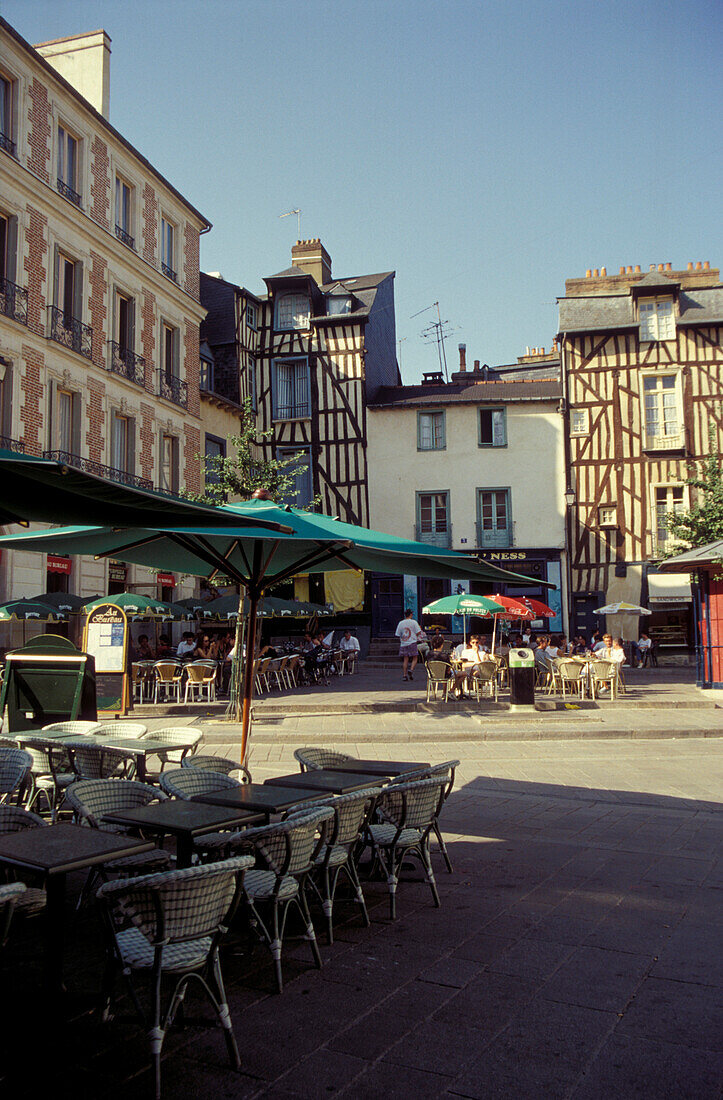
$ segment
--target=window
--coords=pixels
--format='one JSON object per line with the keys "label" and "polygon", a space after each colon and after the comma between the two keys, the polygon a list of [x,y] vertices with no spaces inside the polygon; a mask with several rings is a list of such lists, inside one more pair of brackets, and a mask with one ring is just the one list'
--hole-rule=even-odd
{"label": "window", "polygon": [[135,448],[135,425],[133,419],[114,410],[111,417],[111,439],[110,443],[111,457],[110,465],[117,471],[133,474],[134,470]]}
{"label": "window", "polygon": [[612,527],[617,526],[616,513],[616,508],[614,505],[610,506],[601,506],[598,511],[598,518],[599,526],[604,527]]}
{"label": "window", "polygon": [[257,308],[255,304],[247,303],[246,308],[246,322],[249,328],[256,330],[257,326]]}
{"label": "window", "polygon": [[178,377],[178,329],[164,321],[162,324],[162,344],[161,348],[162,364],[162,372],[168,382]]}
{"label": "window", "polygon": [[116,292],[116,332],[119,351],[123,354],[133,351],[135,343],[135,303],[133,299],[120,292]]}
{"label": "window", "polygon": [[444,491],[418,493],[416,501],[417,521],[417,529],[416,534],[419,541],[425,542],[444,547],[449,547],[451,540],[451,527],[449,521],[449,493]]}
{"label": "window", "polygon": [[507,446],[506,429],[506,413],[504,408],[493,409],[489,408],[479,409],[479,446],[502,447]]}
{"label": "window", "polygon": [[247,376],[246,394],[251,404],[251,408],[253,412],[257,412],[256,379],[256,360],[254,356],[248,355],[246,372]]}
{"label": "window", "polygon": [[572,409],[570,415],[571,435],[587,435],[589,431],[589,411],[586,409]]}
{"label": "window", "polygon": [[206,484],[218,484],[220,480],[219,465],[219,460],[226,456],[226,440],[206,434],[205,439],[205,478]]}
{"label": "window", "polygon": [[418,436],[417,449],[422,451],[427,450],[442,450],[446,448],[445,431],[445,411],[435,412],[418,412]]}
{"label": "window", "polygon": [[680,515],[685,511],[684,486],[655,486],[655,543],[658,550],[665,549],[672,537],[667,528],[667,518],[668,514]]}
{"label": "window", "polygon": [[308,296],[303,294],[288,293],[278,296],[276,303],[276,330],[290,330],[305,329],[309,327],[310,306]]}
{"label": "window", "polygon": [[56,390],[56,440],[59,450],[68,454],[74,453],[74,406],[76,395],[65,390],[60,389]]}
{"label": "window", "polygon": [[510,547],[512,543],[512,528],[510,504],[510,493],[508,489],[478,490],[478,505],[479,513],[478,532],[479,544],[481,548],[489,548]]}
{"label": "window", "polygon": [[167,434],[161,433],[159,444],[159,484],[161,489],[174,494],[178,492],[179,484],[179,438]]}
{"label": "window", "polygon": [[0,313],[22,323],[27,324],[27,290],[15,285],[17,246],[17,218],[0,213]]}
{"label": "window", "polygon": [[675,338],[674,302],[672,297],[662,298],[644,299],[639,301],[640,341],[657,341],[670,340]]}
{"label": "window", "polygon": [[213,392],[214,388],[214,364],[212,360],[201,355],[200,361],[199,382],[200,389],[207,392]]}
{"label": "window", "polygon": [[175,268],[175,226],[164,217],[161,217],[161,267],[162,273],[174,281],[177,281],[177,274]]}
{"label": "window", "polygon": [[60,193],[76,205],[80,206],[81,200],[79,178],[79,141],[65,129],[63,125],[58,125],[57,171],[57,188]]}
{"label": "window", "polygon": [[83,285],[82,264],[58,249],[55,258],[54,306],[50,310],[51,324],[50,337],[55,341],[90,359],[92,355],[92,328],[82,323],[82,291]]}
{"label": "window", "polygon": [[4,437],[2,446],[9,446],[12,433],[12,407],[13,373],[12,362],[0,356],[0,435]]}
{"label": "window", "polygon": [[0,75],[0,148],[14,156],[16,152],[14,114],[15,100],[15,83],[5,75]]}
{"label": "window", "polygon": [[294,457],[297,461],[287,468],[287,472],[294,475],[294,485],[285,495],[284,503],[299,508],[307,506],[313,498],[313,482],[311,466],[311,456],[309,448],[277,448],[276,457],[281,460]]}
{"label": "window", "polygon": [[682,405],[677,374],[656,374],[643,376],[643,389],[645,424],[645,445],[647,449],[666,450],[682,448],[684,444],[684,438],[682,420]]}
{"label": "window", "polygon": [[62,311],[64,323],[67,327],[75,316],[78,303],[78,288],[80,272],[80,265],[75,261],[63,253],[59,251],[57,269],[56,298],[56,307]]}
{"label": "window", "polygon": [[132,200],[133,194],[132,189],[121,177],[116,177],[115,216],[115,232],[117,237],[130,248],[134,248],[134,241],[132,223]]}
{"label": "window", "polygon": [[352,305],[351,297],[347,295],[332,295],[327,298],[327,315],[342,315],[351,313]]}
{"label": "window", "polygon": [[273,419],[282,420],[306,418],[310,416],[310,390],[308,361],[304,359],[298,360],[276,360],[273,365]]}

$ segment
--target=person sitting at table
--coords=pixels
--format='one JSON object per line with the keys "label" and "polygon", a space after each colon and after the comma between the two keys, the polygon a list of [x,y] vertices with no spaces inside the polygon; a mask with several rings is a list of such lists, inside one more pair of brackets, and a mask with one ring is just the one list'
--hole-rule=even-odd
{"label": "person sitting at table", "polygon": [[208,634],[200,631],[193,655],[194,660],[212,660],[213,656],[211,640]]}
{"label": "person sitting at table", "polygon": [[578,634],[574,639],[571,645],[572,656],[585,656],[588,652],[587,644],[584,636]]}
{"label": "person sitting at table", "polygon": [[355,652],[358,654],[360,651],[360,644],[357,638],[353,636],[350,630],[346,629],[339,643],[339,647],[341,651],[346,653]]}
{"label": "person sitting at table", "polygon": [[607,651],[611,649],[613,641],[612,635],[607,633],[602,636],[602,639],[594,644],[593,649],[593,654],[600,659],[607,659]]}
{"label": "person sitting at table", "polygon": [[519,633],[517,633],[512,636],[512,648],[520,648],[525,646],[523,635]]}
{"label": "person sitting at table", "polygon": [[259,658],[263,659],[267,658],[274,659],[278,659],[279,655],[278,651],[274,647],[267,643],[262,646],[259,651]]}
{"label": "person sitting at table", "polygon": [[637,645],[640,656],[640,660],[642,667],[649,667],[652,663],[652,657],[653,643],[648,633],[641,631]]}
{"label": "person sitting at table", "polygon": [[138,639],[138,645],[135,650],[134,660],[139,661],[151,661],[155,659],[155,656],[151,647],[150,646],[148,636],[145,634],[141,634]]}
{"label": "person sitting at table", "polygon": [[468,690],[468,678],[481,663],[489,656],[487,650],[482,646],[478,635],[471,635],[467,646],[463,646],[457,659],[462,662],[462,667],[456,668],[454,676],[454,688],[456,696]]}
{"label": "person sitting at table", "polygon": [[538,635],[536,641],[537,644],[534,650],[534,656],[535,666],[542,678],[546,679],[550,673],[551,665],[551,659],[548,653],[549,639],[548,635]]}
{"label": "person sitting at table", "polygon": [[612,641],[612,645],[605,651],[605,659],[612,661],[621,666],[626,661],[626,657],[622,639],[617,637]]}
{"label": "person sitting at table", "polygon": [[167,634],[160,634],[156,652],[158,660],[175,656],[175,654],[169,638]]}
{"label": "person sitting at table", "polygon": [[184,632],[182,639],[177,648],[176,655],[180,660],[187,660],[192,657],[196,648],[196,642],[192,632]]}

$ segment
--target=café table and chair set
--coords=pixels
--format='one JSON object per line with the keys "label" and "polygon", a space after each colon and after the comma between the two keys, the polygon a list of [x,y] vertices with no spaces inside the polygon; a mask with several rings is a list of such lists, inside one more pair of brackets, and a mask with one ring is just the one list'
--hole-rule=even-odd
{"label": "caf\u00e9 table and chair set", "polygon": [[[369,925],[362,872],[387,882],[390,919],[395,919],[402,864],[413,858],[420,864],[436,907],[440,904],[432,864],[431,840],[436,840],[449,872],[451,865],[438,820],[453,786],[458,760],[442,763],[356,759],[345,754],[310,748],[295,751],[301,771],[254,783],[248,770],[227,759],[197,754],[202,738],[197,730],[137,732],[121,721],[111,724],[118,737],[99,733],[99,724],[69,724],[4,739],[0,751],[0,798],[44,809],[52,823],[22,805],[0,805],[0,868],[8,881],[0,889],[0,947],[7,938],[12,914],[45,915],[45,982],[50,1004],[62,1004],[67,875],[80,870],[88,874],[78,905],[87,905],[95,894],[107,934],[107,962],[102,987],[103,1018],[108,1018],[116,978],[122,975],[149,1035],[158,1098],[163,1040],[192,981],[206,994],[222,1027],[232,1068],[240,1065],[221,972],[219,945],[239,907],[272,955],[277,991],[283,989],[282,948],[291,912],[299,919],[317,967],[323,962],[311,912],[318,904],[323,916],[327,941],[332,943],[338,884],[344,879],[363,923]],[[150,980],[150,1007],[143,1010],[135,979]],[[160,770],[154,777],[144,765],[151,754],[160,758]],[[175,858],[161,846],[168,836],[175,840]],[[164,1005],[162,990],[170,979],[173,987]],[[57,819],[66,809],[73,812],[73,822]],[[365,869],[359,862],[365,852],[370,854]]]}
{"label": "caf\u00e9 table and chair set", "polygon": [[200,701],[204,701],[204,693],[207,702],[215,702],[219,667],[218,662],[211,660],[182,661],[174,658],[133,662],[131,669],[134,698],[138,703],[150,702],[155,703],[173,701],[179,704]]}
{"label": "caf\u00e9 table and chair set", "polygon": [[[627,689],[619,663],[592,657],[577,657],[553,658],[544,664],[536,663],[536,687],[548,695],[559,694],[564,699],[568,697],[595,700],[603,694],[613,700]],[[426,702],[464,698],[472,698],[479,703],[485,697],[497,702],[500,690],[508,686],[509,670],[504,659],[496,657],[474,664],[456,659],[444,660],[428,660],[426,664],[427,684]]]}

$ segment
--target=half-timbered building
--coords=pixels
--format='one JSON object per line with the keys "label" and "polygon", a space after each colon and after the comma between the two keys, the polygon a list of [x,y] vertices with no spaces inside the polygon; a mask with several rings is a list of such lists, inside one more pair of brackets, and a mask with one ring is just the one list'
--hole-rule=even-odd
{"label": "half-timbered building", "polygon": [[[681,271],[660,263],[644,274],[639,267],[620,268],[619,275],[608,276],[604,268],[566,282],[566,295],[559,300],[560,341],[566,412],[570,499],[569,528],[574,616],[571,629],[588,631],[600,623],[592,614],[596,607],[620,599],[650,607],[655,613],[645,622],[662,644],[688,644],[691,640],[690,590],[686,582],[656,572],[655,563],[669,543],[665,516],[688,508],[693,501],[684,482],[691,463],[723,444],[721,401],[723,376],[723,293],[719,270],[698,262]],[[637,618],[622,624],[629,637],[638,629]]]}

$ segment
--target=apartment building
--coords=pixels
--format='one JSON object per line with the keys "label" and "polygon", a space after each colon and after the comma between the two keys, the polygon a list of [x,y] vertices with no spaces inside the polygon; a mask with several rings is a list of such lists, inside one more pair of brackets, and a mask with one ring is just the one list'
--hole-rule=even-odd
{"label": "apartment building", "polygon": [[[199,327],[204,314],[199,297],[199,237],[211,224],[109,121],[110,38],[102,31],[32,46],[0,18],[0,437],[5,447],[35,455],[44,454],[120,482],[175,493],[182,487],[198,489],[201,482],[202,425],[199,378]],[[148,594],[185,595],[179,578],[154,575],[145,570],[113,563],[7,554],[0,564],[0,595],[5,599],[61,587],[85,596],[134,586]]]}

